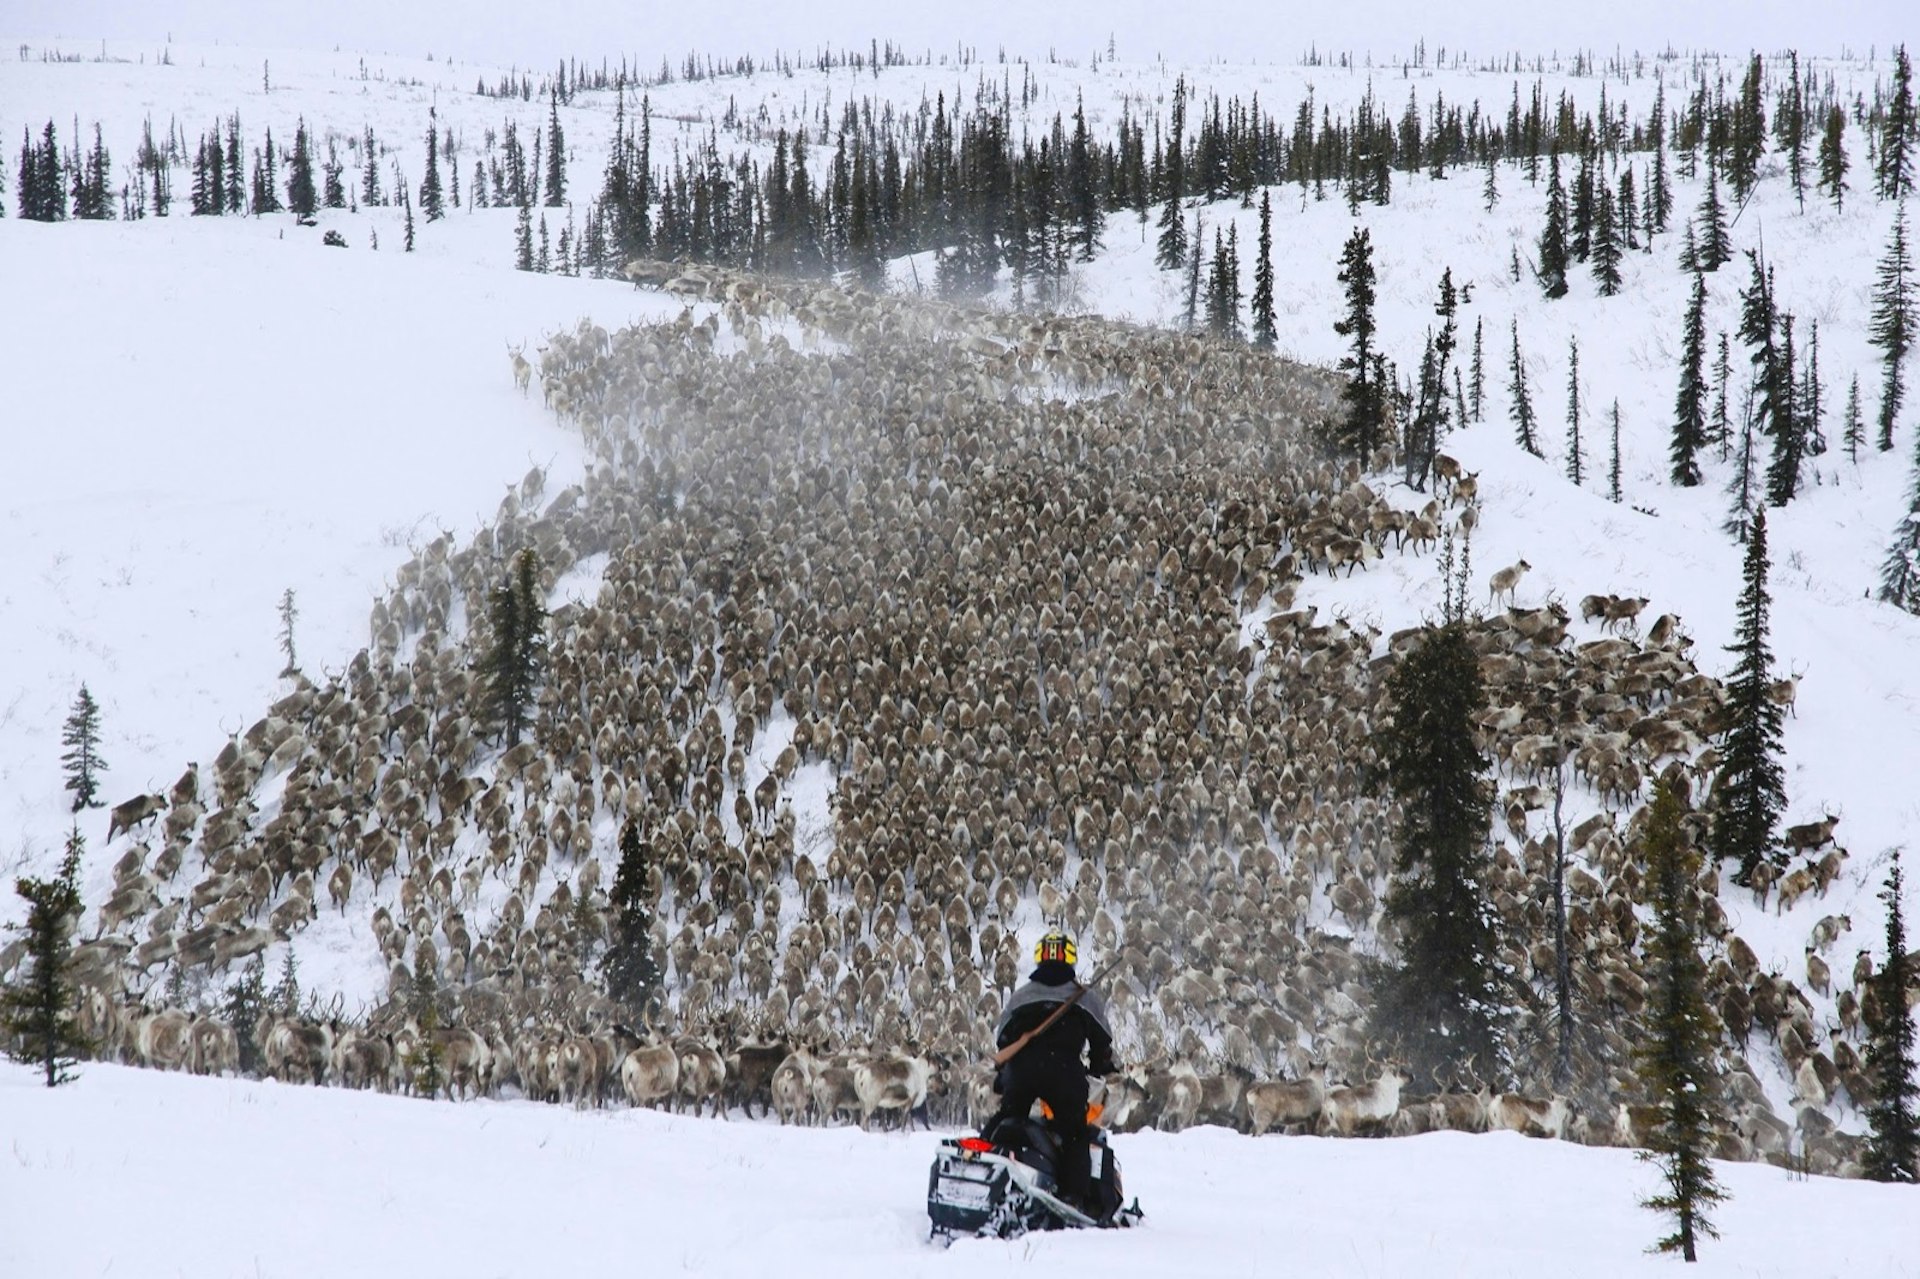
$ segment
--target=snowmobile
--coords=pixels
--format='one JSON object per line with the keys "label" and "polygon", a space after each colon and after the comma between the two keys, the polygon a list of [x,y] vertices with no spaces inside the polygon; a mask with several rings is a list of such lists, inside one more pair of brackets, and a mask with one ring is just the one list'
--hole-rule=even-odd
{"label": "snowmobile", "polygon": [[934,1241],[948,1243],[960,1235],[988,1238],[1014,1238],[1033,1230],[1133,1226],[1145,1216],[1136,1201],[1125,1207],[1119,1166],[1097,1121],[1101,1107],[1092,1104],[1087,1115],[1091,1149],[1091,1202],[1084,1210],[1058,1197],[1056,1174],[1059,1138],[1041,1118],[1003,1119],[990,1123],[980,1136],[943,1138],[936,1152],[929,1180],[928,1207]]}

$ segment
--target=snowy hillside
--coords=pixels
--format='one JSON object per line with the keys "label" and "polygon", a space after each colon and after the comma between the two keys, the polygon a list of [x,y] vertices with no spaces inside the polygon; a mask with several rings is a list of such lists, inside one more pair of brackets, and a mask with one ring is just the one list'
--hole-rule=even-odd
{"label": "snowy hillside", "polygon": [[[7,696],[0,759],[13,864],[36,865],[61,843],[57,725],[82,680],[103,700],[110,796],[160,787],[251,720],[276,686],[279,592],[296,591],[306,669],[339,669],[359,642],[365,602],[412,545],[474,528],[529,466],[549,467],[552,490],[577,477],[578,445],[512,393],[503,349],[591,316],[606,326],[667,315],[668,303],[612,284],[510,273],[512,211],[463,209],[419,232],[420,252],[400,258],[398,209],[323,214],[313,230],[279,219],[172,219],[124,225],[0,226],[11,278],[46,304],[0,320],[18,369],[24,470],[44,479],[14,502],[6,597],[31,626],[10,633],[10,670],[41,672]],[[1689,493],[1665,482],[1667,435],[1687,286],[1674,233],[1627,259],[1624,295],[1602,300],[1583,272],[1559,303],[1507,275],[1512,250],[1530,254],[1545,194],[1503,165],[1497,209],[1483,211],[1478,171],[1437,182],[1403,175],[1390,207],[1361,207],[1378,249],[1383,340],[1403,366],[1414,361],[1442,268],[1474,291],[1462,314],[1463,344],[1484,323],[1488,420],[1445,444],[1482,475],[1488,515],[1475,554],[1486,569],[1529,556],[1528,600],[1634,593],[1684,617],[1708,671],[1731,630],[1738,550],[1718,533],[1727,463]],[[1857,132],[1853,197],[1840,215],[1815,195],[1800,212],[1775,163],[1732,229],[1736,250],[1763,245],[1778,269],[1782,310],[1819,323],[1831,451],[1811,463],[1809,494],[1773,520],[1778,664],[1805,677],[1789,737],[1791,822],[1841,813],[1851,884],[1877,885],[1876,861],[1920,816],[1900,778],[1920,749],[1920,669],[1913,623],[1865,600],[1907,484],[1910,428],[1891,452],[1847,460],[1836,437],[1847,382],[1858,373],[1872,415],[1878,364],[1864,337],[1872,275],[1890,213],[1866,194]],[[284,140],[302,117],[335,137],[370,127],[416,180],[425,107],[434,102],[465,166],[504,119],[538,131],[541,105],[473,96],[501,73],[420,60],[205,47],[158,50],[107,44],[112,61],[0,64],[0,122],[101,121],[116,156],[131,153],[139,120],[180,121],[187,132],[232,110]],[[1659,70],[1679,95],[1683,64],[1634,61],[1631,79],[1573,76],[1559,63],[1522,79],[1483,71],[1213,65],[1192,74],[1202,94],[1258,94],[1282,120],[1302,96],[1339,111],[1370,90],[1390,106],[1405,92],[1499,110],[1517,84],[1646,108]],[[887,68],[655,85],[656,147],[695,143],[730,109],[765,131],[799,122],[854,94],[912,106],[938,90],[961,102],[993,68]],[[1352,220],[1342,199],[1275,189],[1279,349],[1311,361],[1338,359],[1336,258]],[[1110,315],[1167,323],[1183,309],[1182,281],[1152,268],[1152,224],[1110,217],[1106,254],[1073,272],[1079,305]],[[1036,87],[1028,119],[1037,126],[1083,94],[1095,130],[1111,126],[1125,102],[1164,104],[1181,67],[1021,65]],[[1606,412],[1620,404],[1623,507],[1574,492],[1563,477],[1567,339],[1581,338],[1586,468],[1604,476]],[[1327,584],[1317,602],[1397,630],[1434,604],[1434,581],[1416,561],[1394,560],[1368,580]],[[1548,458],[1536,463],[1508,445],[1505,335],[1517,320]],[[608,95],[587,92],[564,110],[575,192],[595,189],[610,128]],[[1744,267],[1737,261],[1711,278],[1708,334],[1736,328]],[[1813,60],[1845,99],[1867,89],[1885,64]],[[1208,228],[1234,224],[1249,247],[1258,219],[1232,201],[1201,210]],[[1676,182],[1676,218],[1692,212],[1701,184]],[[352,252],[320,250],[319,230],[346,229]],[[1797,962],[1794,939],[1783,937],[1766,963]],[[912,287],[920,268],[899,264],[895,284]],[[1844,911],[1871,901],[1863,887],[1838,903]]]}
{"label": "snowy hillside", "polygon": [[[1650,1219],[1632,1205],[1654,1178],[1631,1154],[1514,1137],[1438,1134],[1391,1143],[1245,1138],[1213,1129],[1119,1139],[1127,1190],[1149,1214],[1137,1231],[929,1245],[923,1203],[929,1138],[721,1123],[640,1110],[582,1111],[523,1103],[436,1104],[243,1080],[209,1080],[92,1065],[81,1085],[49,1091],[9,1064],[0,1068],[0,1100],[12,1156],[0,1164],[0,1186],[14,1223],[0,1240],[0,1270],[10,1274],[113,1274],[320,1279],[341,1274],[531,1276],[608,1268],[721,1276],[829,1273],[840,1278],[1097,1271],[1110,1276],[1228,1274],[1515,1279],[1548,1271],[1578,1279],[1670,1274],[1674,1263],[1644,1254]],[[1817,1179],[1801,1182],[1767,1166],[1728,1165],[1719,1170],[1734,1197],[1715,1217],[1724,1234],[1687,1273],[1791,1279],[1892,1279],[1920,1274],[1906,1205],[1911,1189]],[[81,1227],[46,1229],[82,1202],[102,1205]]]}
{"label": "snowy hillside", "polygon": [[[0,63],[0,137],[9,143],[0,271],[17,303],[0,312],[13,484],[0,512],[0,874],[47,872],[73,820],[59,767],[61,722],[82,682],[102,704],[105,802],[167,792],[197,762],[201,800],[111,839],[105,809],[81,813],[90,940],[131,856],[185,855],[147,910],[212,883],[236,908],[204,942],[252,936],[271,973],[291,953],[322,1010],[403,1022],[407,982],[429,969],[488,988],[487,1035],[525,1093],[549,1091],[543,1055],[588,1022],[560,936],[602,907],[623,819],[662,813],[661,944],[684,1021],[716,1008],[879,1041],[934,1008],[951,1043],[967,1041],[1046,916],[1072,910],[1094,946],[1140,935],[1157,952],[1120,1008],[1132,1062],[1287,1075],[1323,1054],[1359,1070],[1354,963],[1379,951],[1373,912],[1335,897],[1345,873],[1380,888],[1382,805],[1350,788],[1390,636],[1439,610],[1433,549],[1389,543],[1358,573],[1207,559],[1235,510],[1246,553],[1322,499],[1417,512],[1429,499],[1377,474],[1363,496],[1332,468],[1289,467],[1330,383],[1274,360],[1243,393],[1202,376],[1230,365],[1114,324],[1027,329],[1004,287],[984,312],[902,303],[878,333],[814,297],[683,281],[673,291],[512,270],[516,211],[463,205],[406,233],[392,205],[292,216],[189,218],[181,170],[171,217],[42,225],[13,217],[17,134],[90,144],[95,120],[124,170],[146,123],[187,140],[237,112],[250,146],[309,127],[361,190],[360,138],[374,133],[385,188],[419,183],[430,107],[463,187],[514,125],[523,144],[547,127],[545,98],[475,94],[510,72],[419,58],[110,43]],[[1035,1241],[944,1255],[919,1250],[926,1143],[489,1102],[463,1109],[225,1079],[189,1080],[99,1066],[51,1097],[0,1073],[0,1107],[21,1134],[0,1193],[33,1206],[106,1179],[194,1188],[261,1149],[328,1152],[281,1160],[237,1188],[258,1234],[212,1236],[148,1269],[326,1275],[378,1238],[393,1269],[539,1271],[553,1255],[596,1265],[661,1229],[684,1269],[740,1274],[807,1251],[875,1270],[940,1273],[978,1259],[1091,1262],[1126,1273],[1247,1269],[1252,1240],[1300,1274],[1636,1272],[1646,1177],[1625,1152],[1439,1134],[1396,1143],[1251,1142],[1219,1132],[1131,1137],[1121,1151],[1151,1217],[1142,1237]],[[1624,293],[1603,299],[1584,268],[1559,302],[1509,269],[1534,251],[1546,185],[1503,163],[1491,212],[1477,170],[1395,176],[1392,203],[1351,212],[1337,188],[1273,187],[1278,354],[1321,368],[1340,358],[1338,254],[1357,220],[1377,249],[1382,344],[1404,373],[1416,367],[1443,270],[1465,287],[1462,357],[1484,336],[1486,419],[1441,442],[1479,481],[1473,586],[1524,558],[1516,606],[1569,608],[1568,646],[1604,637],[1577,602],[1613,593],[1682,619],[1700,675],[1727,675],[1742,550],[1721,532],[1731,463],[1710,450],[1699,489],[1665,479],[1687,277],[1678,234],[1705,179],[1675,180],[1675,228],[1626,258]],[[1769,974],[1802,988],[1825,1066],[1841,1053],[1855,952],[1878,953],[1885,854],[1920,823],[1920,621],[1870,600],[1917,452],[1911,408],[1889,452],[1841,447],[1838,418],[1856,374],[1870,422],[1880,381],[1866,319],[1891,207],[1872,199],[1861,131],[1844,212],[1811,191],[1802,211],[1773,160],[1731,229],[1736,252],[1765,246],[1783,310],[1818,328],[1829,450],[1809,463],[1804,495],[1771,517],[1776,673],[1801,677],[1787,736],[1788,824],[1838,816],[1839,877],[1790,907],[1723,886],[1725,920]],[[807,129],[816,175],[832,163],[831,127],[853,103],[910,115],[1008,95],[1036,137],[1081,101],[1096,135],[1166,109],[1176,81],[1272,112],[1473,103],[1490,116],[1534,92],[1645,115],[1660,84],[1677,108],[1694,66],[1632,57],[1609,77],[1549,59],[1512,69],[1175,64],[1148,59],[780,70],[650,87],[653,157],[669,166],[713,140],[767,162],[777,130]],[[1878,1191],[1730,1165],[1725,1273],[1917,1273]],[[567,617],[540,758],[511,762],[464,717],[473,607],[523,540],[552,550],[549,606]],[[1030,702],[1014,662],[1047,652],[1030,701],[1105,710],[1116,698],[1102,649],[1132,651],[1190,655],[1160,683],[1231,688],[1248,722],[1189,703],[1070,743],[1082,776],[1150,776],[1125,799],[1042,815],[1005,743]],[[1070,272],[1069,311],[1156,327],[1179,323],[1186,279],[1154,267],[1154,213],[1109,215],[1102,254]],[[126,990],[210,1012],[239,968],[181,958],[205,902],[151,932],[137,912],[122,941],[159,946]],[[614,95],[585,89],[562,107],[572,207],[535,209],[552,241],[580,234],[613,137]],[[266,929],[268,895],[238,891],[216,806],[249,852],[316,860],[317,919]],[[1745,1055],[1782,1132],[1808,1104],[1854,1135],[1862,1121],[1846,1090],[1801,1074],[1759,1030]],[[527,1221],[575,1223],[501,1239],[477,1213],[426,1256],[421,1218],[459,1222],[481,1200],[451,1168],[527,1185]],[[87,1241],[79,1269],[134,1268],[140,1241],[191,1205],[154,1199]],[[1217,840],[1161,881],[1160,808],[1119,815],[1145,789]],[[1517,330],[1546,459],[1514,445],[1505,367]],[[1310,607],[1340,652],[1327,675],[1266,626]],[[1807,64],[1846,103],[1871,95],[1888,63],[1823,57]],[[1565,409],[1570,340],[1579,340],[1586,485],[1569,481]],[[1224,775],[1188,745],[1251,726],[1273,750]],[[1567,816],[1625,830],[1640,799],[1578,784]],[[365,1234],[288,1247],[286,1204],[363,1224]],[[1708,335],[1738,327],[1740,258],[1709,278]],[[1259,212],[1232,199],[1185,211],[1237,236],[1249,264]],[[1048,588],[1064,622],[987,603],[1007,583]],[[0,1271],[46,1272],[58,1240],[0,1241]],[[291,589],[304,688],[281,676],[278,601]],[[1007,875],[935,887],[960,850],[1001,857]],[[1517,883],[1536,873],[1540,813],[1502,846]],[[1828,942],[1829,990],[1808,973],[1809,932],[1826,916],[1851,926]],[[262,757],[216,800],[214,758],[242,741]],[[1632,896],[1598,840],[1580,863],[1633,916]],[[1198,422],[1138,359],[1192,375]],[[888,265],[903,296],[932,282],[926,253]],[[1266,973],[1256,882],[1285,924]],[[1618,404],[1621,495],[1608,500],[1609,414]],[[1340,1017],[1288,1003],[1321,979]],[[968,1058],[956,1054],[947,1114],[964,1113]],[[994,804],[961,807],[952,796],[984,775]],[[1293,774],[1332,760],[1317,803]],[[522,393],[510,350],[545,359]],[[1057,662],[1046,628],[1087,628]],[[195,1135],[189,1176],[161,1157]],[[927,655],[977,662],[947,683]],[[1594,1108],[1583,1131],[1605,1141],[1612,1110]],[[327,873],[353,865],[336,904]]]}

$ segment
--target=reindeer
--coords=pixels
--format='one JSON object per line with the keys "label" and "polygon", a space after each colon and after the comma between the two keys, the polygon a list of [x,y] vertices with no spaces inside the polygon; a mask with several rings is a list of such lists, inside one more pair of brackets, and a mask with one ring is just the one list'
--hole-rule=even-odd
{"label": "reindeer", "polygon": [[517,346],[508,343],[514,381],[517,389],[525,396],[529,388],[532,372],[532,366],[524,357],[524,341]]}
{"label": "reindeer", "polygon": [[1504,1093],[1492,1098],[1488,1113],[1489,1128],[1514,1131],[1533,1137],[1565,1138],[1569,1119],[1568,1103],[1565,1098],[1557,1096],[1545,1099],[1526,1097],[1518,1094]]}
{"label": "reindeer", "polygon": [[652,1105],[660,1109],[670,1105],[679,1084],[680,1057],[672,1045],[661,1042],[660,1033],[649,1026],[650,1034],[644,1038],[622,1025],[615,1024],[614,1030],[627,1041],[639,1044],[624,1054],[619,1067],[620,1084],[633,1106]]}
{"label": "reindeer", "polygon": [[1850,931],[1852,926],[1850,916],[1843,914],[1825,916],[1815,924],[1810,935],[1810,949],[1820,953],[1830,949],[1840,936]]}
{"label": "reindeer", "polygon": [[876,1112],[899,1114],[904,1130],[910,1130],[916,1113],[930,1131],[931,1125],[925,1109],[931,1067],[923,1057],[892,1054],[882,1057],[868,1057],[854,1064],[853,1084],[860,1101],[862,1129],[867,1128]]}
{"label": "reindeer", "polygon": [[1516,588],[1520,580],[1532,566],[1522,558],[1514,564],[1493,573],[1490,578],[1489,602],[1491,603],[1503,594],[1507,596],[1511,605],[1514,601]]}
{"label": "reindeer", "polygon": [[738,1041],[737,1032],[732,1036],[736,1046],[725,1057],[729,1100],[740,1105],[748,1118],[752,1118],[752,1106],[756,1098],[761,1104],[763,1117],[773,1109],[772,1080],[779,1066],[789,1056],[790,1048],[785,1039],[775,1039],[770,1042]]}
{"label": "reindeer", "polygon": [[674,1041],[673,1048],[679,1057],[678,1098],[692,1102],[694,1116],[702,1114],[702,1105],[710,1100],[715,1117],[725,1117],[723,1102],[726,1074],[725,1062],[721,1055],[701,1038],[691,1035],[682,1035]]}
{"label": "reindeer", "polygon": [[138,795],[113,807],[110,811],[110,823],[107,840],[111,841],[118,834],[150,820],[161,812],[167,805],[166,797],[158,793]]}
{"label": "reindeer", "polygon": [[1783,833],[1783,844],[1789,852],[1812,852],[1834,841],[1834,830],[1840,820],[1839,815],[1827,814],[1821,820],[1788,827]]}
{"label": "reindeer", "polygon": [[1286,1131],[1290,1125],[1311,1126],[1319,1117],[1325,1093],[1326,1065],[1322,1062],[1315,1062],[1311,1071],[1303,1079],[1263,1081],[1247,1086],[1244,1102],[1252,1135],[1259,1136],[1270,1130]]}
{"label": "reindeer", "polygon": [[1365,1085],[1339,1087],[1326,1092],[1318,1126],[1319,1135],[1351,1136],[1382,1131],[1398,1110],[1401,1090],[1408,1079],[1389,1066],[1372,1082]]}

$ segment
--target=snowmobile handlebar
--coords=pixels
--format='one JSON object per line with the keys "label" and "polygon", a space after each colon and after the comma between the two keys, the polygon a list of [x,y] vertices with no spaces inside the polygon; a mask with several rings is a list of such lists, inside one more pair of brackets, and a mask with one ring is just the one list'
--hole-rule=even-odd
{"label": "snowmobile handlebar", "polygon": [[996,1068],[1003,1066],[1075,1006],[1091,987],[1099,982],[1115,970],[1126,956],[1129,947],[1123,945],[1109,963],[1097,972],[1084,984],[1076,984],[1076,992],[1059,1005],[1038,1025],[996,1052],[993,1063]]}

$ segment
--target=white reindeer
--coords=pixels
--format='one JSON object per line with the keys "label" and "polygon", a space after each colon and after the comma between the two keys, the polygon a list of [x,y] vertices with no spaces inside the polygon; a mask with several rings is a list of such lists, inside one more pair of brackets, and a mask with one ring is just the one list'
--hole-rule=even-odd
{"label": "white reindeer", "polygon": [[508,345],[515,384],[524,396],[528,393],[533,366],[523,357],[524,341],[517,346]]}

